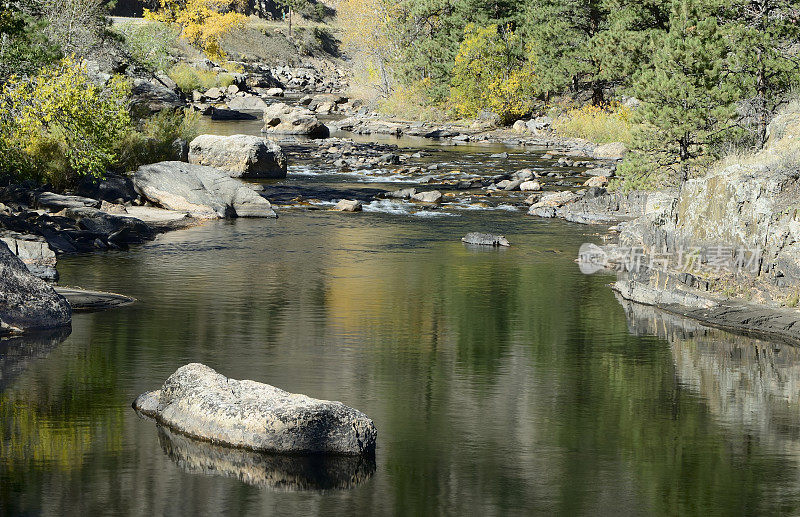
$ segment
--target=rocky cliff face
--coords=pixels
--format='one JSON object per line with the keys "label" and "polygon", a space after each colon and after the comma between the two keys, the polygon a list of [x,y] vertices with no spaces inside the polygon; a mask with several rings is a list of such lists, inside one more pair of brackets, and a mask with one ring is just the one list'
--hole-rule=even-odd
{"label": "rocky cliff face", "polygon": [[[777,117],[771,128],[772,137],[766,149],[755,155],[741,158],[730,164],[717,168],[703,177],[687,181],[678,194],[649,194],[645,215],[621,226],[620,245],[624,247],[640,247],[644,255],[667,254],[676,262],[666,269],[681,282],[693,289],[732,295],[754,301],[776,305],[795,305],[800,285],[800,151],[794,134],[800,134],[800,115]],[[652,270],[628,278],[653,285]]]}

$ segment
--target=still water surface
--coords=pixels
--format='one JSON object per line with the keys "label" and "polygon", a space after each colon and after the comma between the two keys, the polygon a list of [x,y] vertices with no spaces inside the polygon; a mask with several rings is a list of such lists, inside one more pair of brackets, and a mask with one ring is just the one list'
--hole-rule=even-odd
{"label": "still water surface", "polygon": [[[56,515],[307,515],[494,515],[517,514],[611,515],[669,515],[796,514],[800,512],[800,354],[796,348],[736,336],[618,301],[608,286],[613,277],[581,275],[574,261],[581,242],[598,240],[599,229],[499,210],[450,210],[451,216],[419,217],[411,214],[371,212],[352,214],[283,209],[278,220],[219,221],[159,236],[155,241],[128,251],[61,258],[59,266],[63,284],[125,293],[139,300],[135,305],[110,312],[74,315],[72,334],[0,343],[0,513]],[[379,431],[375,465],[333,465],[244,455],[212,448],[167,434],[129,408],[140,392],[157,388],[179,365],[200,361],[231,377],[253,379],[319,398],[340,400],[369,414]],[[515,246],[508,249],[474,249],[461,244],[460,237],[474,229],[504,233]]]}

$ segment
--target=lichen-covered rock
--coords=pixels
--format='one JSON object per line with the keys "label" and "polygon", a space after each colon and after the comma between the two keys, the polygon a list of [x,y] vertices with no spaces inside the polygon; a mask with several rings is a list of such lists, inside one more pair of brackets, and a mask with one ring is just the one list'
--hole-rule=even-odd
{"label": "lichen-covered rock", "polygon": [[372,421],[364,414],[339,402],[314,399],[304,395],[289,393],[273,386],[249,380],[229,379],[203,364],[191,363],[180,368],[167,379],[161,389],[142,394],[134,401],[133,408],[178,432],[217,444],[265,452],[286,453],[326,453],[352,455],[369,455],[374,453],[377,431]]}
{"label": "lichen-covered rock", "polygon": [[181,162],[169,161],[142,166],[133,175],[134,186],[141,195],[157,205],[167,209],[186,212],[197,218],[248,217],[277,217],[270,203],[244,182],[233,178],[215,168]]}
{"label": "lichen-covered rock", "polygon": [[538,202],[534,203],[529,210],[529,215],[540,215],[540,209],[554,209],[562,206],[572,201],[576,200],[579,196],[571,191],[562,191],[560,192],[553,192],[542,195]]}
{"label": "lichen-covered rock", "polygon": [[279,145],[262,137],[243,135],[222,136],[218,135],[200,135],[189,144],[189,151],[188,158],[190,163],[214,167],[226,171],[231,177],[256,178],[285,178],[287,171],[287,160]]}
{"label": "lichen-covered rock", "polygon": [[33,275],[19,258],[11,252],[4,242],[0,242],[0,333],[30,331],[52,329],[69,325],[71,320],[71,309],[65,298],[56,293],[50,285]]}
{"label": "lichen-covered rock", "polygon": [[510,246],[509,241],[504,236],[485,233],[471,232],[462,238],[462,242],[469,244],[491,246],[495,247],[504,246]]}

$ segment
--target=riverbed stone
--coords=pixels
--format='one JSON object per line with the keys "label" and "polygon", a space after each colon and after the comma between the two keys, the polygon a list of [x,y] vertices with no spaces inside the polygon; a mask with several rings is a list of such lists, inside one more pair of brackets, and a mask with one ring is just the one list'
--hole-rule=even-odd
{"label": "riverbed stone", "polygon": [[300,135],[307,136],[311,138],[326,138],[330,135],[330,130],[318,120],[315,114],[307,108],[289,106],[284,103],[276,103],[264,110],[264,119],[265,125],[262,131],[266,133]]}
{"label": "riverbed stone", "polygon": [[363,413],[339,402],[314,399],[305,395],[289,393],[273,386],[255,381],[230,379],[201,363],[191,363],[180,368],[169,377],[160,389],[142,394],[132,403],[135,409],[175,431],[220,445],[273,453],[367,455],[374,455],[377,432],[374,423]]}
{"label": "riverbed stone", "polygon": [[362,211],[363,207],[361,202],[357,200],[342,199],[336,203],[333,209],[337,211],[348,212],[358,212]]}
{"label": "riverbed stone", "polygon": [[144,79],[136,79],[131,90],[131,112],[136,116],[144,116],[162,111],[170,111],[179,109],[184,106],[184,102],[179,95],[172,90],[159,83],[154,84]]}
{"label": "riverbed stone", "polygon": [[519,186],[521,191],[541,191],[541,184],[537,181],[532,180],[530,181],[526,181],[522,182]]}
{"label": "riverbed stone", "polygon": [[590,178],[583,183],[583,186],[590,187],[604,187],[608,185],[609,181],[607,177],[603,176],[595,176]]}
{"label": "riverbed stone", "polygon": [[257,96],[249,95],[251,96],[239,97],[234,97],[227,102],[228,107],[234,110],[244,110],[261,111],[267,108],[268,104],[261,98]]}
{"label": "riverbed stone", "polygon": [[498,247],[501,246],[510,246],[509,241],[504,236],[477,232],[470,232],[461,241],[468,244],[477,245]]}
{"label": "riverbed stone", "polygon": [[71,309],[65,298],[56,293],[53,287],[31,273],[24,263],[9,249],[5,242],[0,241],[0,334],[12,332],[21,332],[52,329],[69,325],[71,320]]}
{"label": "riverbed stone", "polygon": [[133,182],[138,192],[153,203],[163,208],[186,212],[197,218],[249,217],[277,217],[269,202],[242,181],[233,178],[215,168],[181,162],[169,161],[142,166],[133,175]]}
{"label": "riverbed stone", "polygon": [[442,193],[437,190],[432,191],[420,192],[411,196],[411,200],[424,203],[437,203],[441,202],[442,197]]}
{"label": "riverbed stone", "polygon": [[58,211],[68,208],[75,208],[92,207],[96,208],[100,206],[100,201],[94,199],[81,196],[58,194],[51,192],[41,192],[35,196],[37,205],[42,208]]}
{"label": "riverbed stone", "polygon": [[230,136],[210,135],[200,135],[189,144],[189,163],[210,166],[226,171],[231,177],[254,178],[285,178],[287,170],[287,160],[279,145],[262,137],[239,134]]}

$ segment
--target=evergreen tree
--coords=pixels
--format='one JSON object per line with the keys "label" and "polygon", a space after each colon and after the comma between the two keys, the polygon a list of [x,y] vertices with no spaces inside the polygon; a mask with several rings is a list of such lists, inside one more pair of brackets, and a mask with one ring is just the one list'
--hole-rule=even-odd
{"label": "evergreen tree", "polygon": [[44,32],[45,24],[35,16],[37,6],[30,2],[24,4],[18,1],[0,0],[0,85],[13,74],[24,75],[33,74],[37,69],[56,60],[61,55],[58,47],[49,41]]}
{"label": "evergreen tree", "polygon": [[529,0],[524,20],[525,30],[533,42],[540,89],[547,93],[561,92],[570,89],[574,91],[590,90],[593,104],[598,105],[605,101],[604,91],[610,86],[626,84],[632,74],[645,62],[654,50],[652,43],[654,35],[667,30],[669,0]]}
{"label": "evergreen tree", "polygon": [[633,88],[633,94],[643,102],[637,113],[645,127],[645,133],[639,142],[640,149],[655,156],[660,166],[679,170],[681,182],[687,179],[691,160],[703,154],[710,143],[719,138],[730,126],[735,113],[736,88],[726,68],[727,46],[716,17],[704,11],[698,0],[675,0],[670,21],[670,30],[659,43],[659,49],[653,59],[652,66],[640,74]]}
{"label": "evergreen tree", "polygon": [[522,0],[402,0],[400,4],[397,23],[407,43],[404,49],[400,75],[403,80],[410,82],[425,79],[431,83],[430,97],[437,102],[444,101],[448,95],[456,55],[464,36],[464,28],[471,23],[481,27],[496,24],[502,27],[509,26],[513,29],[516,26]]}
{"label": "evergreen tree", "polygon": [[606,85],[599,75],[601,71],[600,58],[595,48],[597,36],[607,27],[608,12],[603,4],[603,0],[532,0],[528,5],[526,16],[527,30],[532,40],[537,61],[537,74],[540,89],[548,94],[563,91],[569,88],[579,90],[585,82],[592,93],[593,104],[600,104],[604,101],[603,91]]}
{"label": "evergreen tree", "polygon": [[769,120],[780,102],[781,96],[797,84],[800,73],[800,57],[796,48],[800,30],[800,3],[790,0],[733,0],[726,11],[727,27],[730,36],[732,53],[729,60],[731,70],[740,81],[744,96],[752,99],[756,131],[756,146],[761,147],[766,143]]}

